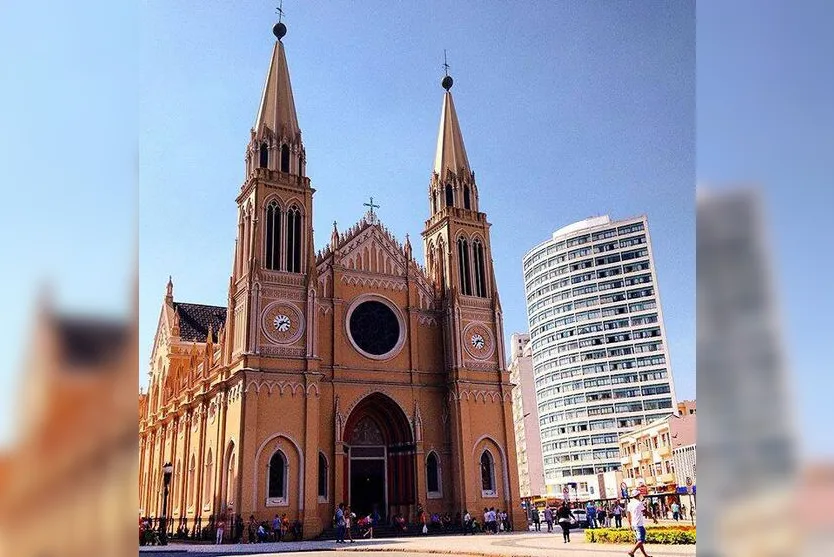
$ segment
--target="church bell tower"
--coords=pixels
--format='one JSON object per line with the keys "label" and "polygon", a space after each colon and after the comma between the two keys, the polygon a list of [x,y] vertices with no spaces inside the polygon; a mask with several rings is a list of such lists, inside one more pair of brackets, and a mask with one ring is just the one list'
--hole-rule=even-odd
{"label": "church bell tower", "polygon": [[[297,117],[283,40],[288,30],[280,20],[272,29],[276,37],[260,103],[245,154],[245,179],[236,200],[238,211],[237,235],[228,302],[231,340],[226,355],[228,362],[243,357],[311,358],[314,348],[305,331],[312,331],[313,305],[315,278],[315,258],[312,234],[312,200],[314,191],[306,174],[306,154]],[[264,362],[253,362],[259,368]]]}
{"label": "church bell tower", "polygon": [[[474,173],[470,167],[451,91],[453,79],[447,74],[442,81],[444,92],[434,165],[428,188],[430,215],[423,232],[427,271],[443,301],[450,322],[447,331],[458,331],[447,336],[447,359],[454,374],[467,367],[497,371],[504,369],[503,341],[500,304],[495,282],[487,217],[480,209],[479,193]],[[479,318],[469,323],[464,314],[472,316],[474,312]]]}
{"label": "church bell tower", "polygon": [[[511,386],[505,364],[502,314],[495,280],[488,222],[485,213],[480,210],[479,190],[467,156],[451,90],[453,82],[448,73],[442,80],[444,94],[434,164],[428,188],[430,213],[423,232],[427,271],[441,302],[448,407],[450,416],[449,431],[452,458],[460,476],[455,479],[455,499],[460,508],[479,508],[496,503],[508,509],[516,523],[523,523],[518,496],[518,477],[509,470],[516,462],[511,400]],[[505,471],[500,494],[496,489],[495,462]]]}

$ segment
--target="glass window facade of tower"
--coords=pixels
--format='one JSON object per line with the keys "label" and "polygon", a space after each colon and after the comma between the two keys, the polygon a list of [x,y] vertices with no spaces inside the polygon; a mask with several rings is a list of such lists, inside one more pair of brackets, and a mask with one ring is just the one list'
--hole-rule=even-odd
{"label": "glass window facade of tower", "polygon": [[646,216],[617,221],[605,216],[592,218],[558,229],[551,239],[529,250],[523,261],[526,300],[547,492],[559,493],[574,481],[579,487],[570,486],[570,497],[597,499],[617,496],[616,472],[622,468],[617,436],[628,430],[676,412],[676,400]]}

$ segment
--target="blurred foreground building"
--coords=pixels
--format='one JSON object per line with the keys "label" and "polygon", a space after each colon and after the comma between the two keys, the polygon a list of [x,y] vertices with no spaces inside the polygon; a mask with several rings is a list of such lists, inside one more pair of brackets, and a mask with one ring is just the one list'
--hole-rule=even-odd
{"label": "blurred foreground building", "polygon": [[[793,522],[784,519],[784,501],[794,497],[797,467],[796,432],[791,406],[793,397],[782,342],[782,327],[775,296],[773,265],[773,243],[767,238],[761,195],[754,189],[712,191],[699,188],[697,198],[697,371],[701,410],[699,424],[699,471],[702,479],[700,492],[699,556],[783,555],[796,539],[792,534]],[[768,553],[742,549],[759,547],[761,541],[778,537],[788,545],[770,543]],[[734,527],[744,518],[754,515],[760,520],[749,521],[743,530]],[[773,509],[773,523],[762,517],[760,509]]]}
{"label": "blurred foreground building", "polygon": [[514,333],[511,339],[511,361],[509,366],[510,380],[513,385],[513,418],[515,430],[520,495],[524,498],[540,496],[546,494],[541,449],[541,440],[533,374],[530,338],[528,334]]}
{"label": "blurred foreground building", "polygon": [[59,314],[44,298],[36,317],[17,415],[18,438],[7,454],[0,456],[0,556],[19,557],[110,555],[135,555],[137,524],[135,484],[136,460],[135,390],[138,355],[135,323],[102,317]]}
{"label": "blurred foreground building", "polygon": [[524,257],[523,264],[527,309],[546,483],[549,494],[559,496],[565,491],[580,500],[619,497],[620,467],[619,434],[674,413],[676,401],[656,274],[646,216],[617,221],[604,216],[581,221],[557,230],[550,239],[532,248]]}

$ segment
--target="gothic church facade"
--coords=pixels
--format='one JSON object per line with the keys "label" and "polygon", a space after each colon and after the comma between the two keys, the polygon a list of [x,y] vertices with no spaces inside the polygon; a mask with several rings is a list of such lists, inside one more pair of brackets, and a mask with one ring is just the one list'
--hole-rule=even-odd
{"label": "gothic church facade", "polygon": [[398,514],[414,522],[418,505],[429,512],[474,512],[488,506],[507,510],[516,524],[526,523],[519,499],[509,377],[505,368],[502,317],[491,256],[489,224],[480,208],[479,190],[469,166],[447,76],[435,160],[428,191],[430,213],[422,231],[426,265],[416,262],[408,236],[400,244],[371,211],[345,232],[334,229],[324,250],[314,252],[312,220],[314,190],[306,173],[306,153],[296,115],[283,41],[286,28],[279,24],[262,98],[246,151],[245,179],[237,195],[237,238],[226,306],[178,303],[170,279],[161,310],[151,358],[149,392],[140,395],[140,513],[153,517],[162,517],[162,464],[174,465],[167,505],[170,532],[205,528],[221,511],[267,521],[277,513],[302,521],[305,539],[314,537],[331,524],[335,506],[344,501],[358,514],[377,510],[385,521]]}

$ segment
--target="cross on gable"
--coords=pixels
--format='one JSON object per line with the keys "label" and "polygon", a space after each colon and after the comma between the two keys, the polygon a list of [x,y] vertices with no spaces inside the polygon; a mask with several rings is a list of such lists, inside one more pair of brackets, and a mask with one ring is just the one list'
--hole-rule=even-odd
{"label": "cross on gable", "polygon": [[364,203],[363,206],[369,207],[369,212],[370,214],[374,214],[374,208],[380,208],[380,205],[376,204],[374,204],[374,199],[371,195],[369,203]]}

